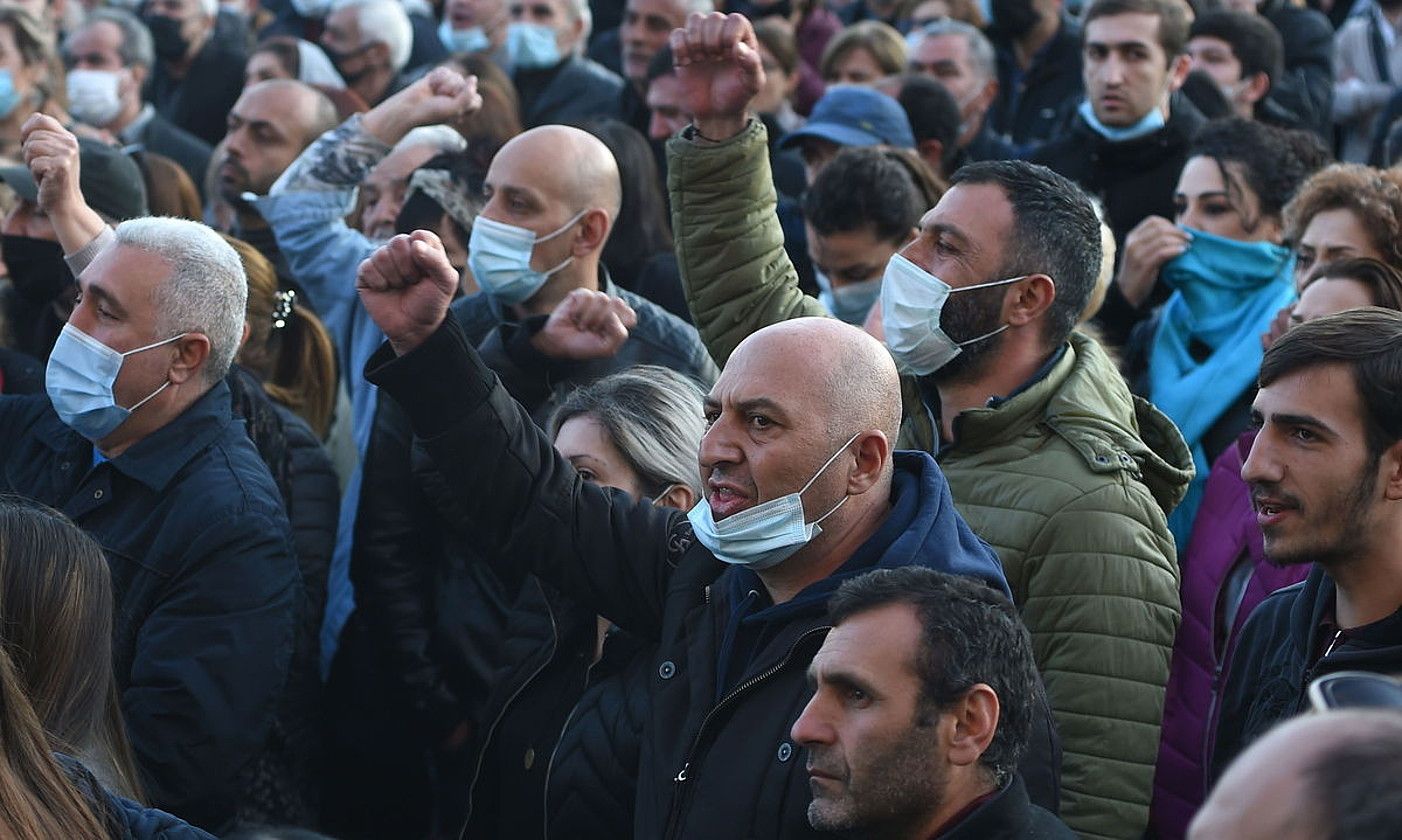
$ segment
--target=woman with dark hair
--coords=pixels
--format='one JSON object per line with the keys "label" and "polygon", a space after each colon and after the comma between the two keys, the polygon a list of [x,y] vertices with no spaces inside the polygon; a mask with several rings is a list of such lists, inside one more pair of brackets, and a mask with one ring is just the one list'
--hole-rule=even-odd
{"label": "woman with dark hair", "polygon": [[519,97],[515,86],[510,77],[484,53],[458,53],[450,56],[439,65],[455,68],[466,76],[476,76],[477,89],[482,101],[481,107],[469,117],[464,117],[452,126],[468,140],[468,150],[478,165],[485,171],[492,158],[503,145],[522,131]]}
{"label": "woman with dark hair", "polygon": [[691,318],[673,251],[673,242],[667,218],[667,209],[652,148],[644,137],[633,128],[614,118],[585,121],[578,126],[601,140],[616,158],[621,181],[622,199],[619,215],[612,228],[602,254],[602,260],[612,280],[620,286],[648,298],[689,323]]}
{"label": "woman with dark hair", "polygon": [[1132,332],[1125,354],[1125,372],[1133,388],[1166,413],[1179,428],[1194,457],[1197,473],[1186,497],[1168,518],[1179,547],[1186,546],[1210,464],[1246,428],[1256,373],[1262,356],[1260,338],[1280,308],[1294,298],[1293,255],[1284,242],[1283,209],[1293,194],[1326,157],[1317,140],[1252,121],[1234,118],[1209,123],[1192,142],[1175,194],[1176,226],[1162,219],[1149,219],[1135,230],[1152,228],[1154,244],[1145,249],[1143,238],[1129,235],[1121,283],[1129,273],[1147,274],[1147,285],[1161,282],[1174,291],[1165,304]]}
{"label": "woman with dark hair", "polygon": [[22,840],[133,838],[209,838],[206,834],[166,814],[139,806],[140,784],[121,718],[111,661],[112,595],[106,558],[98,544],[57,511],[18,497],[0,497],[0,756],[0,836]]}
{"label": "woman with dark hair", "polygon": [[347,89],[343,80],[328,57],[320,47],[305,40],[288,36],[272,36],[260,42],[249,55],[245,68],[245,88],[266,80],[283,79],[300,81],[317,89],[326,95],[336,107],[338,118],[344,120],[352,114],[367,111],[367,105],[359,95]]}

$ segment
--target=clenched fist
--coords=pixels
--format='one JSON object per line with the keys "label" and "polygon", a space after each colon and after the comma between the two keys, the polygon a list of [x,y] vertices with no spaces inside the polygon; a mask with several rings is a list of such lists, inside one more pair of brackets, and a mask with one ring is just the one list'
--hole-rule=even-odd
{"label": "clenched fist", "polygon": [[402,356],[416,348],[436,331],[446,316],[459,280],[457,271],[451,267],[439,237],[429,231],[419,230],[409,234],[397,235],[360,264],[357,277],[357,290],[367,311],[386,336],[397,354]]}
{"label": "clenched fist", "polygon": [[441,67],[433,70],[422,78],[377,106],[362,117],[362,125],[366,132],[388,145],[392,145],[414,128],[457,121],[479,109],[482,103],[475,76],[466,77],[452,68]]}
{"label": "clenched fist", "polygon": [[629,331],[637,322],[636,314],[626,302],[602,292],[576,288],[553,310],[545,325],[532,339],[532,343],[541,353],[554,358],[580,360],[606,358],[614,356],[629,337]]}
{"label": "clenched fist", "polygon": [[745,127],[747,106],[764,85],[765,77],[752,24],[744,15],[712,13],[705,15],[693,12],[684,28],[674,30],[669,40],[682,94],[683,110],[692,115],[695,129],[708,140],[724,140],[737,134]]}

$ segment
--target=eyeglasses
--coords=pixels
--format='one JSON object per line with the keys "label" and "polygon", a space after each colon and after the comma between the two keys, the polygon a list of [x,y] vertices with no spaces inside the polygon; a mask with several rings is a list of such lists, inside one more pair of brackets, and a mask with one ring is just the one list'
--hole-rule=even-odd
{"label": "eyeglasses", "polygon": [[1395,678],[1381,674],[1357,671],[1344,671],[1323,675],[1310,683],[1307,693],[1312,709],[1316,711],[1324,711],[1348,708],[1387,708],[1402,709],[1402,684]]}

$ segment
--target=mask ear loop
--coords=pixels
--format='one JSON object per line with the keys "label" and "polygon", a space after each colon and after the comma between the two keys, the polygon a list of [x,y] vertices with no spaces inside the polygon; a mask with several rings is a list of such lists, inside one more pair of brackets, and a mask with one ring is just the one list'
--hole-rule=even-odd
{"label": "mask ear loop", "polygon": [[[804,486],[798,493],[801,506],[801,497],[823,473],[862,433],[860,431],[855,434],[835,452]],[[843,498],[825,513],[810,524],[817,525],[837,511],[851,496],[844,494]]]}
{"label": "mask ear loop", "polygon": [[[183,333],[167,339],[122,353],[123,360],[128,356],[174,342],[190,334]],[[171,382],[168,377],[165,382],[154,391],[134,405],[127,409],[129,414],[134,412],[170,386]]]}

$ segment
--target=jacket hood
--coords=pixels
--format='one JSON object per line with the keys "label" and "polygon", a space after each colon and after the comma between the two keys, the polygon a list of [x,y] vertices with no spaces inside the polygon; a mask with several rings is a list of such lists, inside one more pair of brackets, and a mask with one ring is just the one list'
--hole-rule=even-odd
{"label": "jacket hood", "polygon": [[1046,377],[995,409],[978,409],[961,414],[960,443],[975,447],[990,446],[1017,434],[1022,427],[1043,423],[1066,441],[1081,455],[1089,469],[1097,473],[1123,472],[1145,485],[1166,515],[1183,499],[1194,473],[1192,455],[1175,425],[1153,405],[1131,393],[1117,368],[1102,347],[1092,338],[1073,332],[1067,352]]}
{"label": "jacket hood", "polygon": [[[751,612],[743,619],[746,624],[788,621],[799,615],[826,610],[827,599],[844,581],[874,569],[918,565],[948,573],[980,579],[1012,598],[998,555],[989,545],[973,533],[954,505],[946,479],[933,458],[926,452],[900,451],[895,453],[891,495],[891,512],[878,530],[833,574],[808,586],[789,601]],[[728,575],[727,588],[732,604],[742,604],[750,594],[765,591],[757,574],[749,569],[735,568]]]}

